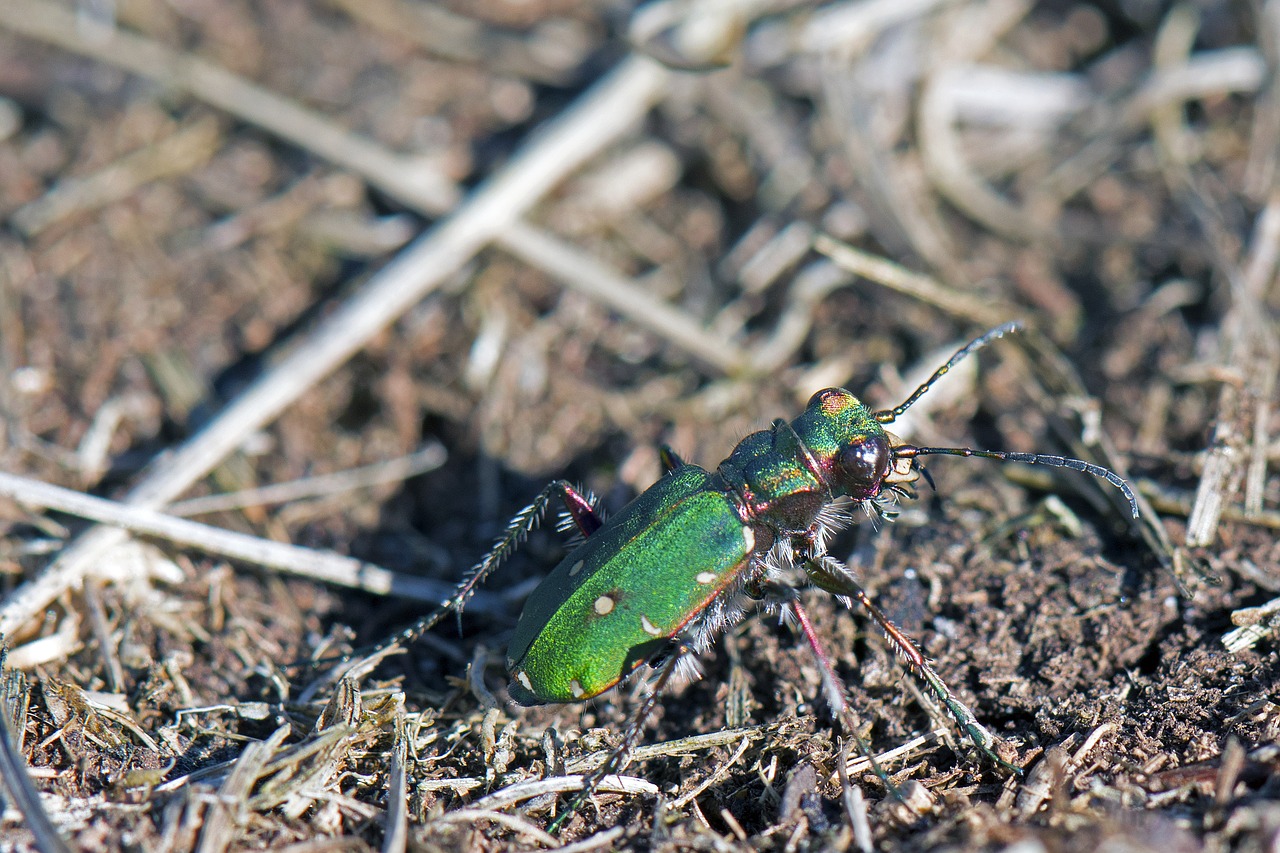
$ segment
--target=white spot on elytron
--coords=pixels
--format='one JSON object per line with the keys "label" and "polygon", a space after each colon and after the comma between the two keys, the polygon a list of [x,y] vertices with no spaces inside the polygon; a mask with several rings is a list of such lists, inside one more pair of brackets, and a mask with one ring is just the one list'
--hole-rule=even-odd
{"label": "white spot on elytron", "polygon": [[569,687],[571,694],[574,698],[581,699],[585,695],[585,691],[580,681],[576,679],[570,681]]}
{"label": "white spot on elytron", "polygon": [[517,681],[522,687],[531,692],[534,690],[530,679],[526,672],[522,671],[518,671],[515,676]]}
{"label": "white spot on elytron", "polygon": [[659,637],[663,636],[663,631],[652,623],[647,616],[641,615],[641,621],[643,630],[648,634],[652,636]]}
{"label": "white spot on elytron", "polygon": [[595,600],[593,607],[596,614],[603,616],[609,614],[615,607],[615,601],[610,595],[603,595]]}
{"label": "white spot on elytron", "polygon": [[750,527],[742,527],[746,550],[749,552],[753,551],[755,547],[755,539],[754,530]]}
{"label": "white spot on elytron", "polygon": [[576,576],[576,574],[580,572],[584,566],[584,560],[579,560],[570,568],[568,573],[570,577]]}
{"label": "white spot on elytron", "polygon": [[700,584],[704,585],[713,583],[717,578],[716,574],[712,572],[701,572],[696,576],[695,580]]}

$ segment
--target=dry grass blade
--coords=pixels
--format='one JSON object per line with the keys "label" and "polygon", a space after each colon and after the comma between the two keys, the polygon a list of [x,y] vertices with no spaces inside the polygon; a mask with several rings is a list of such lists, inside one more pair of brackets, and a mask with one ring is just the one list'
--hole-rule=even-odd
{"label": "dry grass blade", "polygon": [[557,848],[561,846],[556,838],[541,828],[522,818],[491,809],[471,807],[453,811],[432,820],[423,830],[424,835],[431,833],[436,827],[454,823],[473,824],[479,821],[489,821],[503,826],[519,834],[527,837],[546,847]]}
{"label": "dry grass blade", "polygon": [[1013,307],[998,306],[945,286],[932,277],[912,272],[897,264],[854,248],[824,235],[819,235],[815,240],[815,249],[829,257],[844,270],[863,277],[875,283],[935,306],[942,312],[982,327],[992,328],[1010,321],[1014,315]]}
{"label": "dry grass blade", "polygon": [[21,739],[14,734],[24,731],[27,701],[25,680],[20,672],[9,669],[4,662],[8,651],[0,648],[0,781],[25,821],[26,827],[32,836],[34,847],[42,853],[66,853],[71,849],[53,825],[41,802],[39,793],[31,780],[26,761],[23,757]]}
{"label": "dry grass blade", "polygon": [[1271,418],[1280,367],[1280,338],[1262,306],[1280,267],[1280,199],[1274,199],[1258,218],[1250,255],[1238,273],[1233,268],[1223,272],[1234,286],[1228,288],[1233,302],[1222,325],[1221,361],[1228,374],[1239,377],[1239,382],[1224,382],[1219,392],[1217,417],[1211,442],[1188,523],[1186,542],[1189,548],[1206,547],[1214,542],[1223,512],[1243,489],[1246,510],[1261,509],[1261,490],[1266,471]]}
{"label": "dry grass blade", "polygon": [[447,453],[440,443],[432,443],[416,453],[351,470],[227,494],[212,495],[180,501],[170,506],[167,511],[174,516],[189,516],[259,506],[280,504],[399,482],[437,469],[444,463]]}
{"label": "dry grass blade", "polygon": [[391,751],[388,772],[386,827],[381,853],[403,853],[407,847],[408,837],[408,797],[406,764],[408,756],[408,745],[404,731],[403,714],[397,718],[395,742]]}
{"label": "dry grass blade", "polygon": [[233,765],[230,773],[219,789],[204,818],[196,851],[200,853],[220,853],[234,844],[238,836],[237,830],[242,826],[249,812],[249,798],[252,790],[264,773],[266,765],[276,754],[291,731],[290,726],[281,726],[265,741],[247,745]]}
{"label": "dry grass blade", "polygon": [[744,737],[732,756],[718,767],[715,772],[708,776],[698,785],[669,804],[668,809],[673,810],[680,810],[726,776],[730,770],[744,755],[751,742],[750,738]]}
{"label": "dry grass blade", "polygon": [[180,129],[151,145],[130,155],[93,175],[75,179],[59,185],[37,201],[29,203],[13,213],[12,223],[28,235],[32,236],[64,219],[101,208],[129,197],[143,184],[165,178],[186,174],[207,162],[214,154],[222,140],[222,133],[216,121],[206,118]]}
{"label": "dry grass blade", "polygon": [[581,252],[556,240],[548,234],[522,222],[513,222],[499,237],[500,245],[529,263],[550,273],[573,288],[632,319],[639,325],[667,339],[721,371],[732,375],[743,371],[749,363],[748,355],[735,345],[719,338],[683,312],[655,298],[633,283]]}
{"label": "dry grass blade", "polygon": [[[396,595],[430,603],[439,603],[450,595],[453,585],[393,572],[367,562],[333,553],[298,547],[174,517],[150,509],[112,501],[0,472],[0,495],[25,504],[68,513],[144,536],[156,538],[241,562],[378,595]],[[480,592],[472,603],[481,611],[493,606],[491,594]]]}
{"label": "dry grass blade", "polygon": [[[570,775],[515,783],[485,796],[474,803],[473,808],[483,810],[495,810],[520,802],[549,794],[569,793],[581,790],[586,776],[582,775]],[[649,781],[636,777],[616,775],[608,775],[603,778],[597,787],[598,792],[635,794],[657,796],[661,790]]]}

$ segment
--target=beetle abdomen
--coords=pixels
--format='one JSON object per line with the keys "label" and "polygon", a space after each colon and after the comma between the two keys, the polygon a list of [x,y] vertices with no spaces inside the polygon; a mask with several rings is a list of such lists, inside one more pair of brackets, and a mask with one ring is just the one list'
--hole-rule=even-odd
{"label": "beetle abdomen", "polygon": [[687,464],[662,479],[615,516],[555,568],[531,596],[517,626],[508,654],[512,698],[523,704],[578,701],[601,694],[657,652],[735,579],[752,554],[754,539],[751,529],[743,526],[727,494],[710,488],[707,471]]}

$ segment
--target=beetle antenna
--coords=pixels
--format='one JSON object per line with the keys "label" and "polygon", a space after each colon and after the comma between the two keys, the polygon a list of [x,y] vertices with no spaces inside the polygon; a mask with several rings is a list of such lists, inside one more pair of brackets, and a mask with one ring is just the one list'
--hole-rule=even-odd
{"label": "beetle antenna", "polygon": [[1075,458],[1033,453],[980,450],[965,448],[921,447],[909,445],[899,445],[892,450],[895,458],[915,459],[927,455],[947,455],[965,457],[979,457],[1069,469],[1086,473],[1105,479],[1121,491],[1129,503],[1134,519],[1139,517],[1138,505],[1132,489],[1124,479],[1109,469]]}
{"label": "beetle antenna", "polygon": [[919,470],[923,477],[931,488],[932,491],[937,492],[937,487],[928,469],[921,463],[917,461],[914,466]]}
{"label": "beetle antenna", "polygon": [[873,416],[880,424],[892,423],[916,402],[943,376],[967,356],[991,342],[1023,328],[1021,323],[1014,321],[994,328],[969,343],[959,350],[942,366],[935,371],[930,378],[916,389],[907,400],[893,409],[877,411]]}

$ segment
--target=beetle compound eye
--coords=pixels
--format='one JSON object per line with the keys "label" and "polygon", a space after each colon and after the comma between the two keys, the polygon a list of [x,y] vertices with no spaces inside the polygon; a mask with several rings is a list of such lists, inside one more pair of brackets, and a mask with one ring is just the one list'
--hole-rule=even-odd
{"label": "beetle compound eye", "polygon": [[851,497],[858,499],[876,494],[890,470],[890,455],[887,441],[879,436],[864,436],[842,448],[836,457],[836,473],[842,486],[842,490]]}

